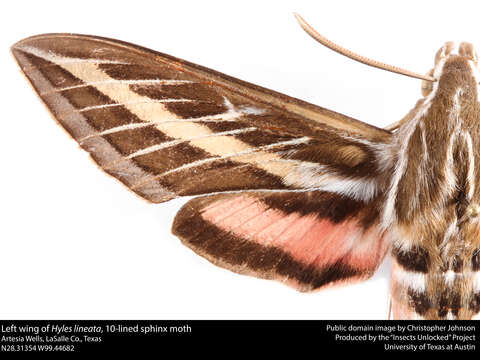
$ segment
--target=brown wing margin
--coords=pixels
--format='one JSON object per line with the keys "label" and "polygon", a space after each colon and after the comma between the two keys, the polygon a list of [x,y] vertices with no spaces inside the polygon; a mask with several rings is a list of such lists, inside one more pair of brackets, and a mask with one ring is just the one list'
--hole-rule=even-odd
{"label": "brown wing margin", "polygon": [[[25,39],[12,47],[13,54],[37,92],[57,120],[106,172],[117,178],[142,197],[153,202],[162,202],[179,195],[195,195],[221,191],[232,191],[258,189],[296,189],[311,186],[315,179],[299,180],[301,161],[331,166],[341,176],[351,172],[365,176],[375,176],[374,157],[368,147],[356,139],[383,145],[390,141],[391,133],[320,107],[244,82],[197,65],[134,45],[110,39],[80,35],[50,34]],[[192,178],[199,181],[184,181]]]}

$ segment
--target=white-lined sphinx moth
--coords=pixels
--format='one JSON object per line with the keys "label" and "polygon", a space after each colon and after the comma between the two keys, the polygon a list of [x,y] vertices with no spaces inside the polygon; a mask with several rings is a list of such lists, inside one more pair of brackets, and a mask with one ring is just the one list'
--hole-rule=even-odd
{"label": "white-lined sphinx moth", "polygon": [[[163,202],[178,196],[198,195],[183,207],[175,219],[173,231],[188,246],[214,263],[237,272],[281,280],[302,290],[312,290],[338,283],[369,278],[392,245],[395,258],[392,286],[395,317],[468,318],[478,313],[478,244],[470,234],[476,234],[475,212],[475,137],[470,135],[475,129],[472,119],[476,104],[471,98],[473,73],[470,66],[462,70],[461,63],[471,64],[475,60],[472,49],[463,44],[460,56],[452,55],[449,44],[438,57],[434,87],[425,86],[425,96],[404,120],[395,133],[377,128],[336,113],[229,77],[181,60],[132,45],[108,39],[75,35],[55,34],[29,38],[15,45],[12,50],[22,69],[56,118],[104,170],[121,181],[139,195],[153,202]],[[455,117],[465,120],[450,129],[450,125],[437,129],[439,121],[453,121]],[[453,167],[455,159],[468,159],[464,167]],[[438,239],[440,234],[447,236],[448,250]],[[451,92],[452,83],[464,93]]]}

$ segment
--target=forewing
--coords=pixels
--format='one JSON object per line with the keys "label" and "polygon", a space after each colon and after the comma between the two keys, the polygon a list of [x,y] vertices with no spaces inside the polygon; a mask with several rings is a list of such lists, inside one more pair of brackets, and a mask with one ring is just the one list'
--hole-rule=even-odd
{"label": "forewing", "polygon": [[29,38],[14,45],[12,51],[21,68],[55,118],[107,173],[115,177],[141,196],[152,202],[162,202],[180,195],[197,195],[223,192],[261,190],[302,191],[318,190],[337,193],[367,203],[379,192],[377,182],[382,154],[391,137],[390,133],[334,112],[267,90],[170,56],[114,40],[81,35],[53,34]]}

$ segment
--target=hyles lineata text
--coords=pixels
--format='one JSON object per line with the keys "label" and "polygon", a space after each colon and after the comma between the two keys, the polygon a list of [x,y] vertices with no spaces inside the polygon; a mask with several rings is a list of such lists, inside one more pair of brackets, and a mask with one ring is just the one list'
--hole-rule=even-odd
{"label": "hyles lineata text", "polygon": [[383,130],[340,114],[225,75],[179,59],[120,41],[90,36],[66,34],[39,35],[20,41],[12,47],[13,55],[42,100],[57,120],[104,171],[116,178],[138,195],[156,204],[181,196],[195,196],[176,215],[172,231],[187,246],[213,263],[239,273],[281,281],[304,292],[368,279],[375,271],[388,251],[393,255],[391,291],[393,317],[399,319],[469,319],[477,317],[480,310],[480,206],[479,173],[476,164],[480,162],[479,123],[480,119],[478,57],[471,44],[447,42],[436,54],[434,68],[425,76],[367,59],[340,47],[324,38],[297,16],[302,27],[314,38],[332,49],[361,62],[423,80],[423,97],[402,120]]}

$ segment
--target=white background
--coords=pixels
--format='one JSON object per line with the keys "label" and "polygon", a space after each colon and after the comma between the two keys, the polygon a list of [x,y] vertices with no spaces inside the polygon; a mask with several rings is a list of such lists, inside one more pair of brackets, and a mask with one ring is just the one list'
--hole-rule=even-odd
{"label": "white background", "polygon": [[420,96],[421,81],[374,69],[347,59],[317,44],[300,29],[292,15],[295,10],[326,36],[346,47],[372,58],[423,73],[431,68],[436,50],[447,40],[480,41],[480,8],[472,8],[473,1],[405,1],[401,3],[385,1],[174,1],[15,1],[2,4],[0,58],[2,111],[0,136],[1,166],[0,183],[0,318],[81,319],[379,319],[387,317],[389,264],[387,260],[373,279],[361,284],[309,294],[299,293],[279,283],[242,276],[215,267],[183,246],[170,233],[171,221],[185,199],[153,206],[136,197],[115,180],[103,174],[62,130],[57,126],[22,76],[9,52],[9,46],[27,36],[51,32],[71,32],[111,37],[134,43],[182,58],[351,116],[378,126],[384,126],[399,119],[408,112]]}

